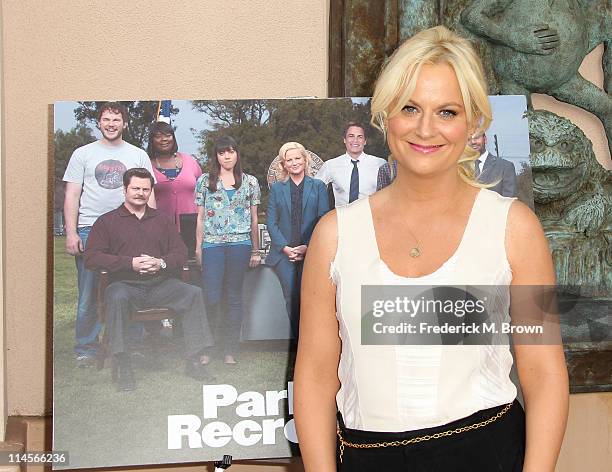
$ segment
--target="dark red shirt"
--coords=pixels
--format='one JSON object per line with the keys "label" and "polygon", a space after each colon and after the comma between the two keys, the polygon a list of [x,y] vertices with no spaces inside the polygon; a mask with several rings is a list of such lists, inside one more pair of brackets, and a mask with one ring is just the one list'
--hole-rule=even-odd
{"label": "dark red shirt", "polygon": [[[98,218],[94,224],[88,237],[84,257],[86,267],[91,270],[105,270],[111,273],[112,280],[137,279],[149,278],[167,274],[167,272],[182,267],[187,259],[187,250],[174,223],[166,216],[147,206],[141,220],[124,206],[120,207],[105,214]],[[166,261],[167,269],[161,269],[156,275],[141,275],[132,269],[132,259],[144,254]]]}

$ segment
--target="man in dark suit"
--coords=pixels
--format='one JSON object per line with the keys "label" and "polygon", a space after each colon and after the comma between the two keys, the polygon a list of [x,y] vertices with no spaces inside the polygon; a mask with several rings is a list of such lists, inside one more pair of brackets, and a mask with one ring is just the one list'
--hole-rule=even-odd
{"label": "man in dark suit", "polygon": [[302,145],[293,141],[282,146],[279,152],[281,169],[281,176],[287,179],[272,184],[267,211],[267,227],[271,241],[271,248],[266,260],[266,264],[272,266],[280,280],[294,339],[297,340],[299,327],[299,294],[301,283],[302,265],[313,230],[320,217],[329,211],[329,203],[325,183],[305,175],[311,158]]}
{"label": "man in dark suit", "polygon": [[376,191],[382,190],[382,189],[391,184],[397,175],[397,160],[390,160],[382,165],[378,170]]}
{"label": "man in dark suit", "polygon": [[486,148],[486,134],[472,136],[468,143],[471,148],[479,152],[480,156],[475,163],[477,180],[482,183],[491,184],[495,184],[487,188],[507,197],[517,197],[518,193],[516,175],[514,165],[509,161],[492,154]]}

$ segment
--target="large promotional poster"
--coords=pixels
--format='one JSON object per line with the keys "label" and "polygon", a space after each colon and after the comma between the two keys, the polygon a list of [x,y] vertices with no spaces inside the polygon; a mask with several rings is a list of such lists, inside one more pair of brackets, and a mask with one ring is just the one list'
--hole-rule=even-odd
{"label": "large promotional poster", "polygon": [[[377,163],[371,175],[360,174],[360,178],[371,183],[371,193],[391,183],[395,174],[385,162],[390,156],[381,132],[370,125],[370,98],[327,99],[175,100],[115,102],[106,106],[104,101],[56,102],[54,112],[54,373],[53,450],[69,452],[69,463],[62,468],[81,468],[216,461],[228,453],[235,459],[283,458],[299,454],[293,415],[293,373],[299,325],[299,284],[302,264],[316,220],[347,197],[341,185],[331,182],[325,162],[348,153],[361,132],[363,151]],[[492,96],[494,121],[486,136],[473,136],[468,144],[488,156],[479,172],[483,182],[495,184],[493,190],[533,205],[526,104],[524,96]],[[287,185],[287,178],[304,163],[303,185]],[[227,185],[219,176],[233,174],[234,185]],[[302,195],[302,205],[292,205],[293,195]]]}

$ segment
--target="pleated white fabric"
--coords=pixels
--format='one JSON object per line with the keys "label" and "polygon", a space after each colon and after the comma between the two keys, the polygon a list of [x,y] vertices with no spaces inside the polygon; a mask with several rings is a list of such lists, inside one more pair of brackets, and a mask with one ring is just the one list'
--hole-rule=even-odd
{"label": "pleated white fabric", "polygon": [[469,416],[477,411],[512,402],[516,396],[516,389],[509,376],[513,361],[508,345],[476,346],[370,346],[361,344],[361,289],[363,285],[466,285],[497,286],[499,298],[492,314],[499,320],[509,320],[509,287],[512,277],[504,246],[508,211],[513,200],[484,189],[478,193],[459,247],[449,260],[431,274],[416,278],[406,278],[394,274],[380,258],[368,197],[337,209],[338,231],[338,250],[330,268],[330,276],[336,287],[336,302],[342,348],[338,372],[341,386],[336,398],[338,407],[347,428],[360,430],[398,432],[438,426]]}

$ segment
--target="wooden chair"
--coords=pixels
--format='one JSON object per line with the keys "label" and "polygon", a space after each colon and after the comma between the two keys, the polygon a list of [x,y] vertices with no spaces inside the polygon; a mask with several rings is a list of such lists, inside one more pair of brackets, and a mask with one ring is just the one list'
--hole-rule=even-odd
{"label": "wooden chair", "polygon": [[[107,357],[111,357],[111,375],[113,382],[117,382],[118,378],[118,366],[116,360],[111,356],[109,356],[109,334],[105,322],[106,317],[105,306],[105,291],[109,284],[109,277],[107,271],[101,271],[100,274],[97,292],[97,307],[99,320],[104,325],[104,329],[100,345],[97,356],[97,366],[98,370],[103,369],[105,361]],[[146,309],[132,311],[129,315],[129,323],[146,322],[156,322],[160,323],[166,319],[172,319],[176,317],[175,313],[172,309],[168,308],[151,307]],[[188,283],[190,278],[189,271],[189,265],[184,265],[181,270],[181,281]],[[158,338],[154,337],[155,341]]]}

